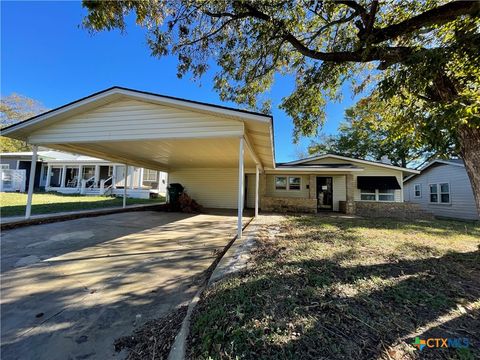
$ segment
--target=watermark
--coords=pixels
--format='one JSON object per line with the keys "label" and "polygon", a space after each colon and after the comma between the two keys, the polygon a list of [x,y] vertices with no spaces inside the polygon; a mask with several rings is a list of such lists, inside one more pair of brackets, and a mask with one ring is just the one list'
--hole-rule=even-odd
{"label": "watermark", "polygon": [[424,348],[455,348],[459,349],[463,348],[467,348],[470,346],[470,342],[468,338],[431,338],[421,339],[420,337],[416,337],[412,344],[414,346],[421,352]]}

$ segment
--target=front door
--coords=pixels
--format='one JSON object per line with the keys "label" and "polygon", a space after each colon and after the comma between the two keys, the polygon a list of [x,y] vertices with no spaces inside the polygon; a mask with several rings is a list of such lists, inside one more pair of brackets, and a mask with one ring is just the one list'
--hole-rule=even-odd
{"label": "front door", "polygon": [[316,183],[317,187],[317,210],[333,210],[333,196],[332,185],[333,181],[332,177],[317,177]]}

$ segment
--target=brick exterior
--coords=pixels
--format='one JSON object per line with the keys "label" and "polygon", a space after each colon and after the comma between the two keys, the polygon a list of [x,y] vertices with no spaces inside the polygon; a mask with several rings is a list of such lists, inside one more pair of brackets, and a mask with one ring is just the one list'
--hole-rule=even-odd
{"label": "brick exterior", "polygon": [[280,197],[274,197],[264,196],[260,199],[262,200],[262,211],[273,212],[278,212],[283,213],[290,212],[317,213],[317,199],[300,198]]}
{"label": "brick exterior", "polygon": [[[354,214],[356,215],[373,218],[391,218],[408,220],[423,219],[433,219],[433,215],[423,210],[418,204],[402,202],[366,202],[356,201],[354,207]],[[340,211],[345,213],[346,202],[342,201],[340,203]]]}

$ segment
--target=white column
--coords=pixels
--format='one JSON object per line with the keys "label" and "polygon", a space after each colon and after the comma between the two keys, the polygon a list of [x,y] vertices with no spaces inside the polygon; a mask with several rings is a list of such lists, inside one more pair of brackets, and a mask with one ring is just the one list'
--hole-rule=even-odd
{"label": "white column", "polygon": [[127,164],[125,164],[124,179],[124,183],[123,200],[123,208],[127,207],[126,206],[127,190],[127,186],[128,174],[129,168]]}
{"label": "white column", "polygon": [[157,171],[157,189],[158,193],[160,193],[161,183],[161,175],[160,171]]}
{"label": "white column", "polygon": [[134,173],[135,169],[132,165],[130,168],[129,175],[129,185],[130,189],[132,189],[133,191],[134,185]]}
{"label": "white column", "polygon": [[259,216],[258,215],[259,209],[259,165],[256,165],[256,172],[255,191],[255,217]]}
{"label": "white column", "polygon": [[141,189],[143,184],[144,168],[139,168],[138,184],[138,188]]}
{"label": "white column", "polygon": [[242,136],[239,142],[239,152],[238,175],[238,203],[237,205],[238,209],[237,232],[237,237],[239,240],[242,236],[242,217],[243,213],[244,191],[244,141]]}
{"label": "white column", "polygon": [[52,166],[49,164],[47,168],[47,172],[46,183],[45,188],[46,188],[50,187],[51,177],[52,170]]}
{"label": "white column", "polygon": [[77,188],[81,188],[81,183],[83,178],[82,174],[83,166],[81,165],[79,165],[78,169],[77,184]]}
{"label": "white column", "polygon": [[116,189],[116,180],[117,174],[116,169],[117,169],[116,165],[113,165],[112,172],[112,188],[115,189]]}
{"label": "white column", "polygon": [[29,184],[28,191],[26,208],[25,215],[25,219],[29,219],[31,214],[31,210],[32,198],[34,187],[35,176],[37,157],[37,149],[38,149],[37,145],[33,145],[32,150],[31,168],[30,169]]}
{"label": "white column", "polygon": [[66,165],[63,165],[62,168],[61,180],[60,187],[65,187],[66,175]]}
{"label": "white column", "polygon": [[100,167],[99,165],[95,165],[94,177],[94,181],[95,185],[94,187],[98,187],[99,183],[100,171]]}

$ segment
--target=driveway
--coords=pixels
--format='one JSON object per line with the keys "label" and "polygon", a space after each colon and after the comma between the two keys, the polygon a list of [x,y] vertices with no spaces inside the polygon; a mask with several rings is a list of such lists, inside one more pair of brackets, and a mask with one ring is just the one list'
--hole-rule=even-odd
{"label": "driveway", "polygon": [[213,261],[216,253],[235,235],[237,217],[229,215],[195,215],[155,212],[132,212],[21,228],[2,232],[1,244],[1,359],[105,359],[123,356],[114,352],[113,343],[116,338],[129,334],[137,327],[150,319],[163,316],[173,308],[188,301],[196,291],[197,281]]}

